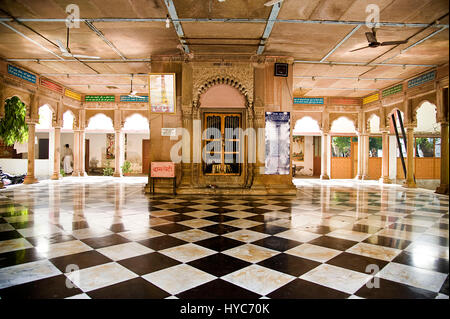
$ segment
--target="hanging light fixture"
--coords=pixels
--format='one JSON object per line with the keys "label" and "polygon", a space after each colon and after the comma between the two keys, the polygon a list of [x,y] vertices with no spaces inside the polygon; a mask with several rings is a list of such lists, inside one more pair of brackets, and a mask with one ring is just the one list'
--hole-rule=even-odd
{"label": "hanging light fixture", "polygon": [[170,28],[170,22],[169,15],[166,16],[166,22],[165,20],[166,24],[166,26],[165,24],[166,28]]}

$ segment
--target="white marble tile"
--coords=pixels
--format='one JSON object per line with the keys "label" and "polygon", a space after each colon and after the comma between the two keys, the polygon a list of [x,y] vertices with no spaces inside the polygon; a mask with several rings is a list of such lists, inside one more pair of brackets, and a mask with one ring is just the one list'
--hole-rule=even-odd
{"label": "white marble tile", "polygon": [[320,262],[325,262],[333,258],[341,253],[341,251],[311,244],[307,243],[300,245],[286,251],[284,253],[288,254],[308,259]]}
{"label": "white marble tile", "polygon": [[331,232],[325,235],[328,236],[343,239],[355,241],[362,241],[366,239],[371,236],[371,234],[344,229],[339,229]]}
{"label": "white marble tile", "polygon": [[1,224],[0,225],[0,232],[9,231],[11,231],[15,229],[15,228],[10,225],[7,223],[3,223]]}
{"label": "white marble tile", "polygon": [[229,233],[227,233],[221,236],[248,243],[253,242],[266,237],[269,237],[270,235],[257,232],[246,229],[241,230]]}
{"label": "white marble tile", "polygon": [[355,293],[357,291],[372,278],[372,276],[358,272],[335,266],[326,264],[322,264],[299,277],[301,279],[307,280],[327,287],[345,292],[351,294]]}
{"label": "white marble tile", "polygon": [[171,236],[185,241],[188,242],[194,242],[211,238],[216,236],[218,235],[198,229],[189,229],[191,230],[181,231],[183,232],[172,233]]}
{"label": "white marble tile", "polygon": [[217,277],[185,264],[180,264],[175,266],[154,272],[148,274],[141,277],[153,284],[167,292],[174,295],[216,279]]}
{"label": "white marble tile", "polygon": [[279,237],[296,241],[303,242],[308,242],[322,236],[320,234],[312,233],[313,232],[304,231],[297,229],[291,229],[286,231],[275,234],[276,237]]}
{"label": "white marble tile", "polygon": [[445,274],[424,269],[409,266],[393,262],[392,262],[387,265],[379,272],[375,275],[378,277],[397,282],[432,291],[437,292],[441,289],[441,287],[445,280],[448,274]]}
{"label": "white marble tile", "polygon": [[364,256],[382,260],[389,261],[393,260],[397,255],[401,253],[401,250],[382,246],[365,243],[359,243],[346,250],[348,252]]}
{"label": "white marble tile", "polygon": [[193,228],[199,228],[208,226],[216,224],[216,222],[211,221],[203,219],[195,218],[196,219],[192,219],[178,222],[178,224]]}
{"label": "white marble tile", "polygon": [[82,239],[98,237],[103,237],[108,235],[115,234],[111,231],[106,229],[100,228],[83,228],[85,229],[73,230],[69,231],[68,233],[69,233],[76,238],[80,240]]}
{"label": "white marble tile", "polygon": [[185,263],[201,258],[211,255],[216,253],[216,251],[197,245],[190,243],[186,244],[169,248],[159,251],[159,253],[163,254],[179,261]]}
{"label": "white marble tile", "polygon": [[78,240],[74,240],[72,241],[67,241],[59,243],[51,244],[50,245],[46,242],[39,243],[36,247],[36,250],[47,258],[49,259],[62,256],[80,253],[92,250],[92,248],[84,243]]}
{"label": "white marble tile", "polygon": [[71,272],[65,275],[78,287],[85,292],[91,291],[97,289],[111,285],[131,279],[138,277],[137,275],[126,268],[114,262],[110,262],[112,263],[108,263]]}
{"label": "white marble tile", "polygon": [[224,254],[252,263],[256,263],[274,256],[280,253],[280,252],[263,247],[251,244],[246,244],[239,246],[235,247],[222,252]]}
{"label": "white marble tile", "polygon": [[266,295],[295,279],[296,277],[273,270],[254,264],[226,275],[220,278],[231,283],[254,292],[262,295]]}
{"label": "white marble tile", "polygon": [[165,234],[160,232],[153,229],[148,228],[144,230],[135,231],[135,230],[118,233],[118,235],[128,239],[128,240],[137,241],[153,238],[165,235]]}
{"label": "white marble tile", "polygon": [[61,271],[56,268],[50,261],[46,260],[41,260],[39,261],[31,262],[12,266],[3,268],[0,268],[0,289],[6,288],[11,286],[18,285],[29,282],[46,278],[54,276],[61,274]]}
{"label": "white marble tile", "polygon": [[22,250],[27,248],[31,248],[34,246],[25,239],[23,238],[18,238],[16,239],[12,239],[8,240],[0,241],[0,253],[10,252],[11,251]]}
{"label": "white marble tile", "polygon": [[44,224],[46,225],[41,225],[33,227],[20,229],[16,230],[24,237],[31,237],[50,234],[61,233],[62,231],[61,229],[53,225],[49,224]]}
{"label": "white marble tile", "polygon": [[96,250],[100,253],[115,261],[129,258],[153,252],[153,250],[147,247],[135,242],[126,243],[105,247]]}

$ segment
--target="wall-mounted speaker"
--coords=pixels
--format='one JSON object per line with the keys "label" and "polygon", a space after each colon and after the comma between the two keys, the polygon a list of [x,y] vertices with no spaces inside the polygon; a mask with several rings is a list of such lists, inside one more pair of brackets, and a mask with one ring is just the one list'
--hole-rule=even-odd
{"label": "wall-mounted speaker", "polygon": [[275,63],[274,71],[274,75],[277,76],[284,77],[288,77],[288,64],[286,63]]}

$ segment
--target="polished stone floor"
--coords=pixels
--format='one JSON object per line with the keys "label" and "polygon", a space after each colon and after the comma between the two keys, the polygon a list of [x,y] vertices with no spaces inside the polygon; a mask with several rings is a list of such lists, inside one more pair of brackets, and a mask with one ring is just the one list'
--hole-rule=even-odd
{"label": "polished stone floor", "polygon": [[58,181],[42,181],[38,184],[11,186],[0,191],[0,298],[292,298],[448,298],[449,249],[448,231],[449,205],[448,198],[423,189],[408,190],[396,185],[382,187],[373,182],[297,180],[298,196],[249,196],[245,197],[148,195],[143,192],[146,178],[122,178],[102,177],[68,178]]}

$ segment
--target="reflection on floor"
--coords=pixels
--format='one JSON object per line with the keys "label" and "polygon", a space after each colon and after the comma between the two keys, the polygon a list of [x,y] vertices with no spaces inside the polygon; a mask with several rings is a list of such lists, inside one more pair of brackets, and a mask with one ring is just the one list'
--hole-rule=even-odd
{"label": "reflection on floor", "polygon": [[265,197],[253,196],[248,197],[147,195],[143,193],[146,178],[70,177],[59,181],[43,181],[34,185],[19,185],[0,190],[0,295],[1,299],[16,298],[355,298],[448,298],[448,226],[449,208],[448,198],[422,189],[409,190],[393,185],[381,188],[378,184],[349,181],[297,180],[298,194],[292,197],[274,196]]}

